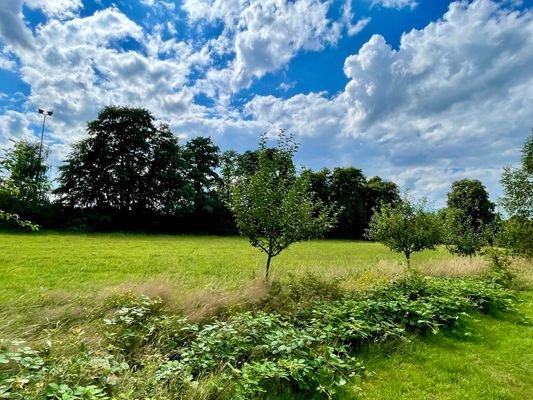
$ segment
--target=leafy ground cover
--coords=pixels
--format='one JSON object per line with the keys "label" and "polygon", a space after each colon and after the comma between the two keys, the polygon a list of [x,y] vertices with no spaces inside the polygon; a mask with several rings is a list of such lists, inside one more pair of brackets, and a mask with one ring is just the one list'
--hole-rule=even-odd
{"label": "leafy ground cover", "polygon": [[[3,341],[0,351],[0,394],[8,398],[115,399],[155,398],[162,399],[187,398],[216,398],[229,399],[276,398],[283,393],[330,398],[355,377],[364,377],[365,366],[357,356],[357,350],[373,343],[405,340],[407,334],[419,334],[457,327],[470,311],[486,312],[494,309],[509,312],[514,312],[514,294],[491,280],[427,278],[417,275],[408,275],[386,286],[364,291],[338,291],[333,300],[326,289],[303,298],[295,307],[287,306],[281,310],[269,311],[272,306],[270,297],[256,307],[260,310],[237,312],[209,319],[198,325],[176,314],[162,311],[160,300],[134,296],[118,297],[94,314],[86,316],[98,328],[89,341],[81,337],[71,343],[71,356],[58,329],[49,329],[44,347],[37,351],[15,342]],[[283,288],[272,296],[277,301],[282,292],[291,299],[299,296],[305,283],[295,290]],[[74,324],[68,332],[81,332],[82,328]]]}

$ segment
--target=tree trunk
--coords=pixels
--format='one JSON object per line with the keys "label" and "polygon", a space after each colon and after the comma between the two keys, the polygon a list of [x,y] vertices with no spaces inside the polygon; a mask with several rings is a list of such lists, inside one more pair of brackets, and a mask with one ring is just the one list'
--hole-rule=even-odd
{"label": "tree trunk", "polygon": [[272,257],[271,253],[268,253],[268,255],[266,267],[265,280],[267,281],[269,280],[270,266]]}
{"label": "tree trunk", "polygon": [[410,252],[406,252],[405,254],[407,263],[407,267],[409,271],[410,269]]}

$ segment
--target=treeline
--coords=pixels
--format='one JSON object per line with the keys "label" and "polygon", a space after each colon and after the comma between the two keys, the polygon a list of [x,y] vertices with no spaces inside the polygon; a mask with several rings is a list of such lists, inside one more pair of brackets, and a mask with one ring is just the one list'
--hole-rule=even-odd
{"label": "treeline", "polygon": [[[241,154],[231,150],[223,153],[208,137],[197,137],[181,144],[166,124],[157,125],[149,110],[114,106],[104,108],[95,120],[87,123],[87,138],[77,142],[59,170],[57,180],[52,184],[47,177],[47,150],[42,151],[38,143],[19,141],[5,151],[0,163],[3,172],[2,186],[15,189],[0,191],[0,210],[15,210],[26,218],[46,229],[57,229],[99,231],[127,231],[186,233],[237,234],[234,218],[227,205],[231,183],[240,177],[253,175],[258,165],[258,151],[247,151]],[[335,204],[339,212],[338,222],[328,236],[340,238],[363,238],[373,212],[383,204],[396,204],[400,199],[398,186],[379,177],[367,178],[359,168],[339,167],[332,170],[324,169],[317,172],[309,170],[300,171],[309,177],[311,188],[325,204]],[[292,159],[287,157],[287,168],[293,168]],[[271,148],[269,152],[285,152],[282,148]]]}

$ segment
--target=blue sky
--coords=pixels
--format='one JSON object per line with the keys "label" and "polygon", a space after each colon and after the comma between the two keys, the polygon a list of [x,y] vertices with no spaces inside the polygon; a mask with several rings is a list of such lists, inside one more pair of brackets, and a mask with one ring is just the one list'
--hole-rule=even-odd
{"label": "blue sky", "polygon": [[10,139],[38,137],[41,127],[37,107],[53,109],[55,114],[47,121],[46,142],[52,149],[51,164],[57,168],[74,142],[84,137],[86,122],[95,118],[99,109],[109,104],[147,107],[159,120],[169,123],[174,133],[185,139],[198,135],[208,135],[223,149],[243,150],[256,148],[260,133],[285,128],[294,134],[301,145],[296,162],[312,168],[351,166],[362,168],[367,177],[378,175],[394,181],[417,197],[425,196],[441,207],[452,182],[464,178],[480,178],[496,201],[501,190],[498,182],[503,166],[518,164],[521,145],[533,127],[533,0],[476,1],[398,0],[205,0],[164,1],[154,0],[2,0],[0,11],[0,145],[7,145]]}

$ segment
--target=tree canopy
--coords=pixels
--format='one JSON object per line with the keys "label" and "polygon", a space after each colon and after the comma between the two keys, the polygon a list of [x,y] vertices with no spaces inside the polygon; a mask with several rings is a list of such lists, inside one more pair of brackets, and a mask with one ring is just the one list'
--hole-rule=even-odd
{"label": "tree canopy", "polygon": [[517,168],[505,167],[501,179],[501,183],[503,187],[503,195],[501,199],[502,205],[510,215],[533,221],[533,129],[531,134],[525,143],[522,150],[521,167]]}
{"label": "tree canopy", "polygon": [[46,200],[46,196],[51,187],[51,183],[46,175],[48,169],[46,162],[50,151],[45,147],[40,153],[40,146],[39,142],[26,140],[14,141],[12,147],[6,149],[4,156],[0,160],[0,166],[6,183],[17,189],[12,193],[13,197],[24,202],[31,203],[41,202]]}
{"label": "tree canopy", "polygon": [[484,245],[492,241],[492,236],[495,230],[496,216],[494,212],[495,206],[489,199],[489,195],[484,185],[478,180],[463,179],[453,183],[451,190],[448,194],[447,207],[444,211],[444,215],[445,235],[444,240],[447,247],[451,253],[463,256],[472,256],[479,252]]}
{"label": "tree canopy", "polygon": [[533,129],[531,134],[524,144],[522,151],[521,165],[520,168],[514,168],[506,167],[502,175],[501,181],[503,188],[503,195],[500,202],[511,217],[505,224],[502,236],[502,243],[513,250],[517,253],[529,257],[533,257]]}
{"label": "tree canopy", "polygon": [[115,210],[122,212],[153,210],[163,212],[171,212],[187,203],[184,199],[186,192],[183,153],[178,145],[177,140],[166,125],[155,126],[153,117],[147,110],[135,108],[109,106],[103,109],[98,115],[97,119],[88,123],[87,130],[88,137],[74,145],[64,165],[59,168],[59,186],[56,191],[62,203],[75,207],[84,207]]}

